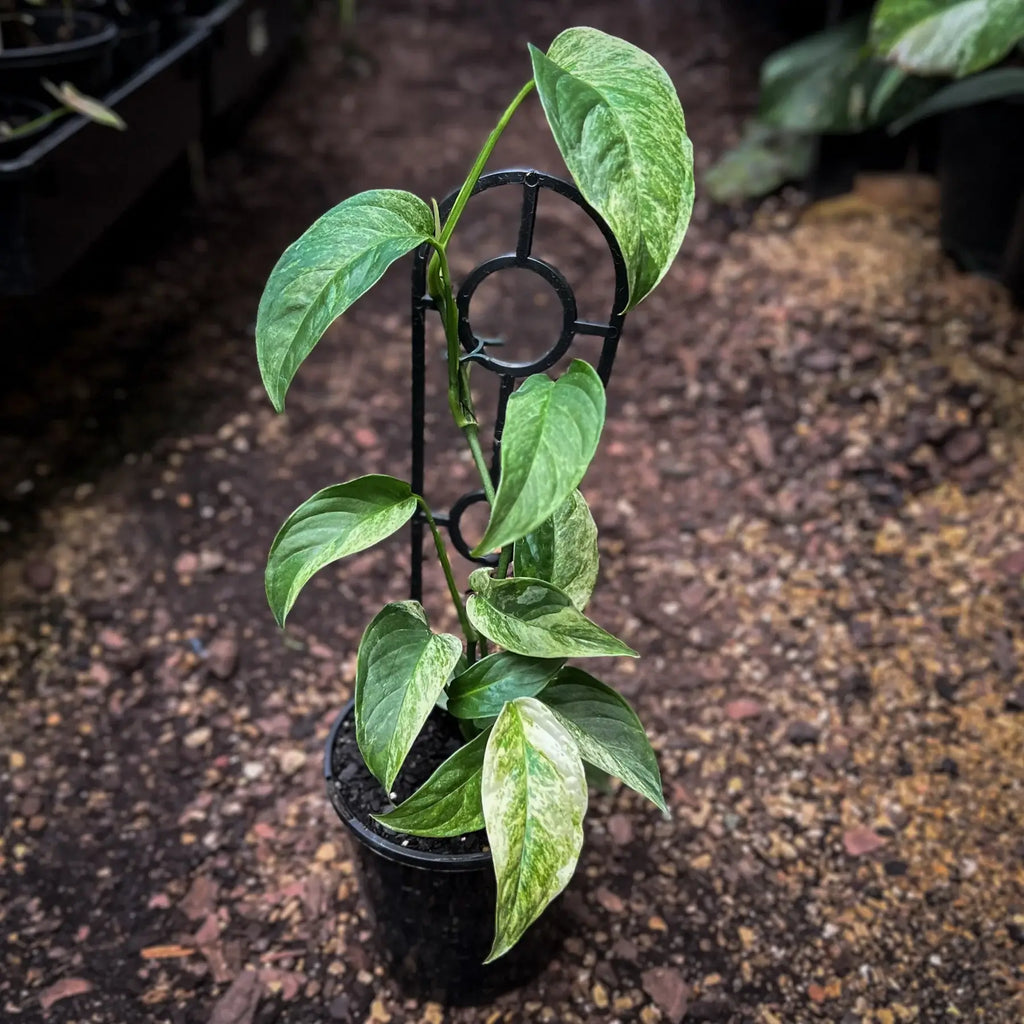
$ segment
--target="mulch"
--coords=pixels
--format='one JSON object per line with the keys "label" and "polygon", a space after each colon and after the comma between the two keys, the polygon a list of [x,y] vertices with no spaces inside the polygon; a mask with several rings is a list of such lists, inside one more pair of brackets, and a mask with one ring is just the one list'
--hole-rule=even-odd
{"label": "mulch", "polygon": [[[101,256],[44,311],[23,308],[8,341],[0,433],[0,817],[0,1016],[9,1021],[206,1024],[596,1021],[893,1024],[959,1019],[1011,1024],[1024,1014],[1024,350],[1021,317],[995,285],[959,275],[941,255],[927,188],[896,200],[874,190],[814,206],[796,192],[732,213],[699,199],[683,253],[657,293],[630,315],[610,393],[610,422],[585,489],[602,531],[602,576],[590,614],[644,655],[601,671],[634,702],[657,747],[673,817],[667,822],[624,789],[593,797],[581,867],[562,904],[570,938],[535,982],[484,1007],[454,1009],[407,999],[388,981],[359,895],[350,851],[322,791],[321,748],[332,718],[351,692],[357,636],[382,601],[406,597],[406,548],[400,540],[321,574],[302,595],[285,634],[276,631],[261,592],[264,554],[280,520],[317,488],[367,472],[403,472],[407,455],[407,267],[400,268],[337,325],[300,373],[283,416],[274,415],[260,387],[251,335],[260,289],[276,256],[319,212],[358,189],[387,185],[437,195],[457,182],[494,119],[526,75],[525,40],[544,44],[566,23],[590,23],[627,36],[662,59],[680,88],[701,172],[733,137],[754,100],[763,36],[721,5],[406,2],[361,8],[356,55],[324,14],[310,21],[305,52],[235,146],[210,161],[205,199],[165,216],[149,209],[115,273]],[[555,203],[537,230],[597,306],[607,294],[592,237]],[[548,295],[532,292],[510,325],[507,296],[481,288],[473,316],[490,317],[509,345],[535,345],[554,314]],[[448,446],[436,384],[428,493],[439,505],[471,486],[472,465]],[[560,166],[534,102],[502,141],[495,165]],[[469,218],[458,266],[507,246],[507,209],[485,203]],[[441,580],[430,578],[426,605],[446,627]]]}

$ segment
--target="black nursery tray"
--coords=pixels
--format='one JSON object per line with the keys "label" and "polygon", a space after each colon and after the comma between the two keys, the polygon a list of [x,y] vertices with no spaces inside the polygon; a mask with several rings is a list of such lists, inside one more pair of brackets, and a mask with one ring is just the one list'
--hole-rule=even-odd
{"label": "black nursery tray", "polygon": [[290,46],[295,27],[294,4],[283,0],[224,0],[202,19],[209,30],[211,55],[207,67],[207,112],[210,117],[217,118],[252,93],[255,84],[278,65]]}
{"label": "black nursery tray", "polygon": [[181,39],[147,65],[143,70],[104,98],[124,119],[128,128],[121,133],[77,117],[68,119],[17,158],[0,163],[0,294],[29,294],[44,288],[70,267],[115,219],[122,214],[185,149],[189,141],[200,137],[203,121],[203,81],[201,56],[211,30],[205,20],[198,20]]}

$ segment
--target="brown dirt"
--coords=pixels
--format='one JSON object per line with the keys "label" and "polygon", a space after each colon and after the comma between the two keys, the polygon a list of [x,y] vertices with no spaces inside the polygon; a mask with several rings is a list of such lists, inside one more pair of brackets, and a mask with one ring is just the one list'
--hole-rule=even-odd
{"label": "brown dirt", "polygon": [[[0,441],[1,528],[0,1005],[5,1021],[231,1023],[709,1020],[766,1024],[1019,1021],[1024,974],[1024,671],[1024,473],[1022,320],[996,288],[956,275],[939,254],[931,212],[864,201],[802,213],[793,197],[765,204],[751,222],[699,203],[683,254],[656,295],[631,315],[610,395],[611,421],[586,489],[602,531],[604,567],[593,616],[645,654],[606,673],[636,704],[658,748],[674,819],[665,823],[626,791],[594,798],[582,867],[564,905],[576,937],[532,986],[484,1008],[452,1010],[405,1001],[382,972],[347,850],[321,789],[320,748],[331,718],[350,692],[356,639],[382,600],[405,596],[404,547],[398,543],[321,575],[300,601],[287,635],[277,633],[262,600],[262,558],[279,521],[325,483],[405,466],[406,269],[351,312],[300,373],[284,417],[273,415],[260,387],[250,338],[260,288],[278,252],[327,206],[360,188],[397,185],[428,195],[450,188],[525,73],[525,39],[543,44],[565,23],[590,23],[626,35],[664,60],[681,92],[701,170],[719,153],[752,102],[758,42],[715,4],[408,3],[366,6],[360,37],[377,71],[354,77],[326,17],[311,23],[309,51],[234,149],[211,164],[206,203],[155,227],[116,280],[90,279],[5,333],[6,382]],[[558,166],[534,102],[504,140],[495,164]],[[549,233],[574,271],[586,272],[588,244],[559,212]],[[435,460],[431,497],[469,486],[469,464]],[[495,249],[500,209],[466,223],[471,247]]]}

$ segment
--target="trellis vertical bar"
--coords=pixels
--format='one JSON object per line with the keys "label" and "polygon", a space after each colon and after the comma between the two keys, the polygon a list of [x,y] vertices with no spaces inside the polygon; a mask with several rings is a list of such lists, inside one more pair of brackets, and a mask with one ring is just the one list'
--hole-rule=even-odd
{"label": "trellis vertical bar", "polygon": [[[459,313],[460,341],[467,359],[500,377],[492,446],[491,477],[497,485],[500,466],[500,449],[508,402],[519,379],[551,368],[568,353],[578,335],[603,338],[596,372],[607,386],[616,355],[629,293],[625,264],[613,234],[595,210],[589,206],[573,184],[534,170],[505,170],[481,176],[472,195],[497,187],[513,184],[522,188],[522,201],[515,250],[484,261],[465,276],[456,296]],[[530,361],[514,362],[497,358],[488,351],[488,341],[474,335],[468,311],[474,291],[485,278],[508,267],[532,271],[551,286],[563,307],[563,320],[560,334],[546,353]],[[546,189],[569,199],[598,227],[607,243],[616,279],[608,320],[595,322],[578,318],[574,289],[555,265],[533,255],[537,210],[541,191]],[[417,495],[425,493],[426,314],[436,305],[427,294],[426,274],[430,250],[425,245],[414,255],[412,279],[412,488]],[[448,512],[434,512],[438,525],[447,529],[453,545],[464,558],[479,564],[495,565],[494,555],[475,559],[461,532],[461,516],[469,506],[485,500],[482,490],[472,490],[455,501]],[[418,511],[411,524],[410,594],[414,600],[422,600],[422,568],[425,519]],[[456,198],[454,191],[440,206],[442,218],[448,214]]]}

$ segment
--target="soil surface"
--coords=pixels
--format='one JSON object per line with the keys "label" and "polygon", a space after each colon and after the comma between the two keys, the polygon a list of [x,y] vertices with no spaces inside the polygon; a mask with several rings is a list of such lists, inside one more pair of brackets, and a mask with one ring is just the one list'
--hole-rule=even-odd
{"label": "soil surface", "polygon": [[377,822],[372,816],[383,814],[410,797],[428,780],[436,768],[459,749],[465,741],[454,718],[435,711],[428,719],[409,752],[395,781],[391,797],[369,771],[359,754],[353,718],[348,716],[340,726],[331,749],[331,778],[327,783],[332,800],[340,804],[339,813],[345,812],[345,821],[356,819],[373,832],[391,842],[412,849],[443,855],[475,854],[486,850],[486,832],[480,831],[449,837],[431,837],[399,834]]}
{"label": "soil surface", "polygon": [[[1024,323],[998,288],[957,274],[941,255],[927,188],[874,188],[814,206],[794,194],[736,213],[698,201],[682,255],[656,293],[629,316],[610,392],[609,423],[585,489],[602,531],[603,574],[590,614],[645,656],[600,668],[635,704],[659,753],[672,821],[624,790],[593,796],[581,869],[562,903],[570,938],[536,982],[485,1007],[453,1009],[406,999],[384,973],[344,835],[323,793],[321,744],[351,688],[357,638],[382,601],[407,597],[405,544],[400,540],[324,572],[307,587],[282,635],[264,605],[261,567],[276,528],[315,489],[368,472],[403,473],[407,457],[408,266],[399,268],[335,327],[299,374],[283,417],[273,414],[259,381],[251,336],[259,294],[275,258],[321,211],[359,189],[389,186],[435,196],[457,184],[496,117],[527,75],[526,40],[543,46],[565,24],[588,23],[626,36],[659,56],[679,86],[701,173],[732,139],[753,104],[757,65],[769,42],[718,3],[395,2],[360,5],[359,50],[344,46],[326,14],[310,22],[306,51],[234,147],[209,163],[202,202],[147,210],[54,301],[4,306],[0,512],[0,1016],[5,1021],[206,1024],[597,1021],[887,1024],[1021,1020],[1024,953]],[[579,286],[581,316],[610,302],[608,261],[571,209],[552,202],[542,211],[537,243]],[[528,283],[480,286],[472,311],[477,330],[528,350],[559,315],[551,294]],[[472,486],[472,464],[449,445],[433,357],[428,495],[439,507]],[[517,199],[472,208],[456,267],[515,246]],[[535,98],[516,117],[493,164],[560,169]],[[437,627],[452,627],[432,565],[426,602]]]}

